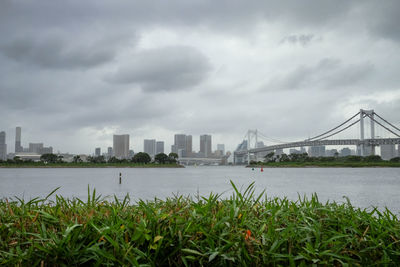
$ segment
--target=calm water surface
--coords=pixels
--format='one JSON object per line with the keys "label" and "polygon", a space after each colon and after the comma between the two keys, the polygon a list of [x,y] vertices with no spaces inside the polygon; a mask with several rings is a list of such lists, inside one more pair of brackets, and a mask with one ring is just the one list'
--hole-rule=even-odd
{"label": "calm water surface", "polygon": [[[254,181],[258,193],[265,189],[268,197],[283,196],[296,201],[299,195],[310,195],[315,192],[321,201],[332,200],[344,202],[343,196],[349,197],[353,205],[365,208],[376,206],[380,208],[387,207],[396,213],[400,213],[400,168],[267,168],[262,172],[258,169],[239,167],[216,167],[195,167],[163,169],[157,168],[152,169],[128,168],[46,169],[0,169],[0,198],[19,196],[28,199],[35,197],[44,197],[55,188],[60,187],[57,194],[67,197],[87,198],[88,185],[92,188],[96,188],[96,192],[104,196],[114,196],[123,197],[128,193],[135,199],[143,199],[164,198],[176,194],[193,195],[207,195],[211,192],[218,193],[223,193],[223,196],[229,196],[233,191],[229,181],[231,180],[239,187],[245,187]],[[118,183],[118,174],[122,172],[122,185]]]}

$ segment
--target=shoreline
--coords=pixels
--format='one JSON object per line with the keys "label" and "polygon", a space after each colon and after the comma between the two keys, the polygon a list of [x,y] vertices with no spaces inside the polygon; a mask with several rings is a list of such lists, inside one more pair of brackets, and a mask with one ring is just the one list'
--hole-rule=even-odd
{"label": "shoreline", "polygon": [[60,165],[54,166],[45,166],[39,165],[41,166],[36,166],[32,165],[32,166],[27,165],[21,166],[17,166],[13,165],[15,166],[0,166],[0,169],[4,168],[5,169],[17,169],[24,168],[22,169],[37,168],[50,169],[55,168],[53,169],[70,168],[79,168],[83,169],[92,168],[185,168],[185,166],[181,165],[171,166],[169,165],[163,166],[162,165],[158,166],[153,165],[147,166],[128,166],[124,165],[118,166],[100,166],[102,165],[96,166],[64,166]]}
{"label": "shoreline", "polygon": [[267,168],[271,169],[276,168],[399,168],[400,166],[381,166],[377,165],[371,166],[366,165],[364,166],[349,166],[343,165],[337,166],[331,165],[333,166],[326,166],[312,165],[298,166],[284,165],[278,166],[274,166],[254,165],[246,165],[245,168]]}

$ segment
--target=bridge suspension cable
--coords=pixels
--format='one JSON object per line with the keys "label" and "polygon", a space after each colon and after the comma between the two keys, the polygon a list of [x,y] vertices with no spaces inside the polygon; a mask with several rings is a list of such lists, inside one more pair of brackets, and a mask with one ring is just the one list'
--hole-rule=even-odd
{"label": "bridge suspension cable", "polygon": [[[353,119],[361,113],[359,112],[352,116],[352,117],[341,124],[335,127],[330,130],[319,135],[315,136],[311,138],[306,139],[306,141],[313,141],[311,140],[316,139],[330,133],[335,130],[339,128],[347,123]],[[319,140],[324,139],[333,135],[337,133],[342,132],[340,131],[325,137],[318,139]],[[355,124],[354,122],[351,126]],[[360,121],[359,119],[357,122]],[[350,127],[345,128],[346,129]]]}
{"label": "bridge suspension cable", "polygon": [[267,136],[259,131],[258,130],[258,134],[263,138],[268,141],[270,141],[276,143],[289,143],[286,141],[284,141],[277,139],[272,138]]}
{"label": "bridge suspension cable", "polygon": [[376,113],[374,111],[374,115],[375,115],[388,124],[397,130],[400,131],[400,129],[395,126],[380,116]]}
{"label": "bridge suspension cable", "polygon": [[[329,135],[316,140],[313,141],[318,141],[328,138],[341,132],[351,127],[357,123],[361,121],[360,120],[359,118],[358,120],[354,122],[342,129]],[[365,116],[364,117],[365,119]]]}
{"label": "bridge suspension cable", "polygon": [[400,135],[394,132],[390,129],[382,124],[376,120],[371,116],[368,114],[365,115],[367,116],[372,120],[384,128],[398,137],[400,137]]}

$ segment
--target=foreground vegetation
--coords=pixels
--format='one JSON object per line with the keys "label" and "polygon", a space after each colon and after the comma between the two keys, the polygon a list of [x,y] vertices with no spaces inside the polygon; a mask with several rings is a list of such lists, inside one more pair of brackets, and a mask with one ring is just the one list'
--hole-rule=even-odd
{"label": "foreground vegetation", "polygon": [[398,157],[392,159],[388,161],[384,160],[379,156],[375,155],[363,157],[359,156],[333,157],[309,157],[307,153],[301,154],[292,154],[288,155],[284,154],[275,156],[274,153],[269,153],[271,154],[266,155],[264,162],[258,161],[260,162],[251,161],[249,166],[277,167],[400,167],[400,158]]}
{"label": "foreground vegetation", "polygon": [[188,197],[178,196],[164,200],[140,201],[131,205],[129,195],[122,200],[107,201],[95,195],[95,191],[84,201],[77,199],[67,199],[57,196],[54,201],[34,199],[28,202],[18,199],[14,201],[0,200],[0,264],[24,266],[131,265],[135,266],[144,264],[150,266],[173,265],[256,266],[293,265],[308,266],[313,264],[324,265],[385,265],[392,266],[400,264],[400,224],[396,216],[388,210],[381,212],[376,209],[369,211],[353,207],[350,203],[320,203],[315,194],[311,199],[301,198],[294,202],[284,198],[267,199],[264,195],[255,196],[253,183],[242,193],[233,185],[235,192],[229,199],[221,199],[219,195],[210,194],[207,198],[200,197],[193,199]]}

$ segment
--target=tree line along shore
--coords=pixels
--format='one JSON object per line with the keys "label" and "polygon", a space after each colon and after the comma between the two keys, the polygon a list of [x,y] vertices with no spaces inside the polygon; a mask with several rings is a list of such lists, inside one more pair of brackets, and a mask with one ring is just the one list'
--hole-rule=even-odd
{"label": "tree line along shore", "polygon": [[363,157],[361,156],[354,156],[354,155],[343,157],[333,156],[335,157],[310,157],[307,153],[299,154],[295,154],[285,155],[287,154],[276,155],[272,152],[264,156],[264,161],[250,161],[249,167],[400,167],[400,157],[396,157],[389,160],[384,160],[378,155],[372,155]]}
{"label": "tree line along shore", "polygon": [[88,168],[93,167],[97,168],[106,167],[126,167],[149,168],[159,167],[164,168],[178,168],[183,166],[178,164],[178,155],[175,153],[171,153],[167,155],[163,153],[156,154],[153,160],[148,153],[140,152],[134,155],[131,159],[120,159],[113,157],[107,159],[103,156],[94,157],[92,156],[87,157],[86,161],[83,161],[79,155],[73,157],[72,162],[67,162],[63,160],[63,157],[55,154],[44,154],[40,157],[40,161],[35,161],[28,159],[22,159],[18,157],[14,157],[13,159],[8,159],[4,161],[0,160],[0,167],[10,167],[15,168],[22,167],[47,167],[58,168],[56,167],[65,168],[74,167],[83,168],[87,167]]}
{"label": "tree line along shore", "polygon": [[214,194],[204,197],[175,196],[164,200],[138,201],[132,203],[129,194],[123,199],[106,200],[88,189],[88,200],[66,199],[60,196],[26,201],[22,199],[10,200],[0,199],[0,266],[93,266],[106,265],[129,266],[277,266],[309,266],[313,265],[332,266],[400,266],[400,224],[397,216],[387,209],[380,210],[375,208],[363,209],[352,206],[349,200],[342,203],[331,202],[321,203],[315,194],[311,198],[301,197],[295,202],[284,198],[268,198],[262,193],[256,196],[253,184],[240,192],[232,182],[234,192],[230,197],[222,199],[220,195]]}

